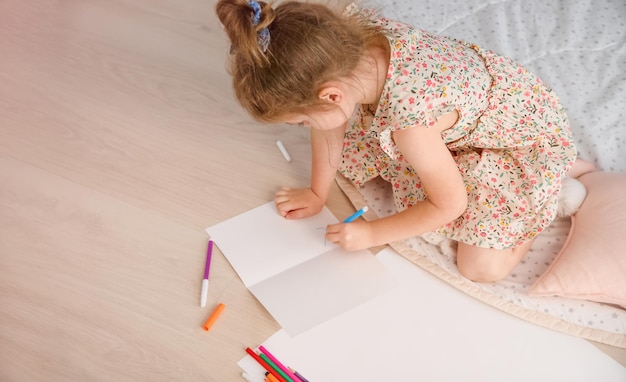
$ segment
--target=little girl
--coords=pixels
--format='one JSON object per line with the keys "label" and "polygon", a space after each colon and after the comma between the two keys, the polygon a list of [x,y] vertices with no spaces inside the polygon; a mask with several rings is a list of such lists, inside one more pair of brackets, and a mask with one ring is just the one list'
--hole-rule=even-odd
{"label": "little girl", "polygon": [[328,225],[326,238],[348,250],[362,249],[434,231],[458,241],[457,264],[462,275],[477,282],[492,282],[504,278],[523,257],[535,237],[554,220],[561,183],[577,156],[567,118],[559,99],[540,79],[509,59],[474,45],[429,33],[351,5],[339,13],[324,5],[286,1],[275,7],[253,0],[219,0],[215,9],[231,41],[230,67],[236,96],[245,109],[258,121],[286,123],[310,127],[313,153],[311,187],[300,189],[282,187],[274,199],[279,213],[290,220],[318,214],[325,203],[337,170],[357,186],[379,176],[391,183],[398,213],[378,220]]}

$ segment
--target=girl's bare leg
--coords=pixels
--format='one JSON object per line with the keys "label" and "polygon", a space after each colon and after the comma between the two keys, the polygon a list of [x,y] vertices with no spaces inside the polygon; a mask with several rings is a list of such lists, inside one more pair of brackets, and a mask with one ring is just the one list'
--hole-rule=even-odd
{"label": "girl's bare leg", "polygon": [[[531,247],[533,240],[532,240],[517,247],[504,250],[499,250],[482,248],[462,243],[458,243],[457,258],[457,265],[460,272],[463,276],[473,281],[486,283],[498,281],[506,277],[521,260]],[[591,162],[578,158],[568,173],[568,177],[575,178],[598,169]]]}
{"label": "girl's bare leg", "polygon": [[462,243],[459,243],[457,253],[457,265],[460,272],[464,277],[476,282],[486,283],[499,281],[506,277],[521,260],[530,248],[534,240],[532,240],[517,247],[504,250],[482,248]]}

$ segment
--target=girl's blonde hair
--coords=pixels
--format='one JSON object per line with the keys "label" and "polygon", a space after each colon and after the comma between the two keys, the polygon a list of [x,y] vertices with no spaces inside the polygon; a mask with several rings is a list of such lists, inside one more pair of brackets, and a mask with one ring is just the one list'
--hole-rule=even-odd
{"label": "girl's blonde hair", "polygon": [[[318,97],[320,86],[329,81],[350,76],[362,58],[366,48],[379,44],[383,33],[369,19],[357,16],[344,16],[325,5],[293,1],[282,2],[274,8],[271,4],[259,1],[261,12],[256,26],[252,21],[254,11],[248,0],[219,0],[216,6],[216,12],[232,44],[228,70],[233,78],[233,85],[236,97],[254,119],[264,122],[276,122],[287,114],[302,114],[320,107],[328,107],[328,103]],[[259,44],[257,34],[265,28],[269,30],[270,42],[265,52]]]}

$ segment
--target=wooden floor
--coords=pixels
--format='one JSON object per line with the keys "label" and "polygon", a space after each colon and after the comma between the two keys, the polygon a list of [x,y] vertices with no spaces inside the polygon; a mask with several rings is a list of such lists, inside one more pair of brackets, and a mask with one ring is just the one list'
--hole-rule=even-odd
{"label": "wooden floor", "polygon": [[[245,346],[257,346],[279,327],[245,288],[219,251],[214,255],[208,306],[199,308],[199,290],[204,267],[207,238],[204,228],[269,201],[279,185],[304,186],[308,184],[309,162],[308,132],[291,126],[261,126],[249,119],[234,100],[224,65],[229,46],[213,11],[216,1],[132,0],[0,0],[0,381],[238,381],[241,372],[235,363],[245,355]],[[201,325],[219,301],[228,306],[210,333],[202,330]],[[336,188],[330,208],[336,211],[351,208]],[[294,160],[287,164],[274,144],[277,138],[284,142]]]}

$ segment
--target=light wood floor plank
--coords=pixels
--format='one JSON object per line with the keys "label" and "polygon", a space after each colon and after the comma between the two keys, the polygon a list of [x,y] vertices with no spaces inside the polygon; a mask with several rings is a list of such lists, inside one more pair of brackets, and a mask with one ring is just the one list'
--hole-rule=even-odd
{"label": "light wood floor plank", "polygon": [[[2,244],[0,294],[0,380],[21,380],[30,375],[34,381],[47,374],[53,380],[207,380],[239,373],[234,362],[244,355],[243,348],[263,340],[277,329],[270,317],[246,290],[218,250],[215,255],[212,269],[208,309],[199,309],[199,281],[202,275],[206,242],[206,234],[165,218],[152,211],[139,208],[11,159],[0,159],[0,171],[3,175],[3,185],[0,189],[0,240]],[[200,327],[217,302],[226,302],[227,309],[213,330],[207,333]]]}

